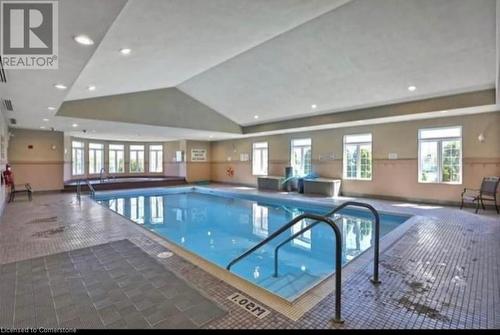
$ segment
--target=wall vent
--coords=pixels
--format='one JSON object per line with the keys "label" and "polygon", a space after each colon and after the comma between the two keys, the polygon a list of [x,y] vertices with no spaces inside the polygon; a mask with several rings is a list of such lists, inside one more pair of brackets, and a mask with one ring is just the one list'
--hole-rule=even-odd
{"label": "wall vent", "polygon": [[9,99],[2,99],[2,102],[6,109],[8,111],[12,112],[13,110],[13,105],[11,100]]}
{"label": "wall vent", "polygon": [[2,57],[0,55],[0,82],[7,83],[7,79],[3,65]]}
{"label": "wall vent", "polygon": [[12,118],[9,120],[11,125],[16,125],[17,124],[17,120],[13,118]]}

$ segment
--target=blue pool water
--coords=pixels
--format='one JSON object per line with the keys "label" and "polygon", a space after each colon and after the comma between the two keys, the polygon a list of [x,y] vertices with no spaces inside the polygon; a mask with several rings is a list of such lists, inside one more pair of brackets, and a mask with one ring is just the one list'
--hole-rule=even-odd
{"label": "blue pool water", "polygon": [[[176,190],[134,191],[98,194],[96,200],[103,205],[184,248],[223,268],[233,259],[250,248],[295,217],[305,212],[323,214],[331,210],[330,208],[300,204],[255,196],[248,199],[244,195],[211,193],[184,188]],[[292,241],[280,249],[279,266],[279,278],[273,277],[274,247],[312,221],[304,221],[297,224],[285,233],[234,266],[232,272],[249,281],[286,299],[292,300],[312,286],[333,272],[335,264],[334,257],[334,238],[330,227],[321,224]],[[342,216],[337,222],[343,234],[343,264],[349,262],[372,245],[373,227],[370,211],[348,209],[341,212]],[[381,237],[409,218],[408,216],[381,214]]]}

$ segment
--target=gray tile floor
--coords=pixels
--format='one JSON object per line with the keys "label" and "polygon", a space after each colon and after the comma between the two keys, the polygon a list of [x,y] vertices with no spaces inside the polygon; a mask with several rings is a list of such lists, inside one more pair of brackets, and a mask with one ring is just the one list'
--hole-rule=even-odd
{"label": "gray tile floor", "polygon": [[[461,211],[457,208],[365,199],[357,199],[370,203],[381,210],[414,214],[419,220],[405,235],[381,255],[381,286],[373,286],[367,279],[371,273],[371,264],[362,267],[346,280],[343,286],[343,316],[346,322],[340,327],[330,322],[333,311],[333,295],[328,296],[295,323],[274,310],[262,320],[257,318],[227,299],[237,289],[210,275],[176,255],[166,259],[159,259],[156,255],[167,250],[140,227],[87,199],[78,204],[72,194],[37,194],[32,203],[20,201],[7,206],[0,220],[0,264],[24,261],[99,245],[127,239],[182,280],[184,284],[195,290],[229,312],[203,325],[204,328],[415,328],[415,329],[500,328],[500,217],[491,211],[476,216],[472,210]],[[193,323],[199,323],[197,311],[211,309],[204,304],[189,310],[179,302],[176,307]],[[184,292],[184,288],[173,285],[160,288],[166,299],[178,291]],[[25,310],[20,308],[25,324],[32,325],[29,303]],[[180,318],[155,324],[170,327],[187,321]],[[0,307],[1,321],[18,307]],[[0,285],[2,293],[11,294],[12,289]],[[109,312],[109,321],[117,317],[113,312]],[[2,265],[2,270],[7,272],[10,265]],[[330,199],[316,199],[325,202],[335,203]],[[183,296],[183,301],[190,301],[190,296]],[[70,310],[64,319],[72,317]]]}
{"label": "gray tile floor", "polygon": [[214,319],[227,313],[180,279],[149,255],[128,240],[122,240],[92,247],[6,264],[0,266],[0,327],[5,328],[44,327],[61,328],[197,328]]}

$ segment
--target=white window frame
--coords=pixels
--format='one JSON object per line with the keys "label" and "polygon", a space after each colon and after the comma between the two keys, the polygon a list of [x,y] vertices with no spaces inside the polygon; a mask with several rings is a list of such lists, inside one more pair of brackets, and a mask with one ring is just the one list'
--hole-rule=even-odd
{"label": "white window frame", "polygon": [[[343,136],[343,178],[347,180],[372,181],[374,172],[373,165],[373,133],[361,133],[359,134],[348,134]],[[346,146],[356,146],[358,153],[359,151],[358,158],[356,164],[356,177],[349,177],[347,174],[347,164],[348,162],[347,157],[347,153]],[[361,146],[365,146],[369,144],[370,150],[370,156],[371,174],[370,178],[365,178],[361,177]],[[371,141],[363,141],[347,142],[347,139],[351,136],[370,136]]]}
{"label": "white window frame", "polygon": [[130,215],[131,220],[139,224],[144,224],[145,222],[145,197],[143,196],[137,196],[139,197],[134,197],[130,198],[130,203],[131,217]]}
{"label": "white window frame", "polygon": [[[159,144],[150,144],[149,147],[149,163],[148,165],[150,174],[151,173],[162,173],[163,171],[163,152],[164,150],[163,145]],[[156,165],[156,169],[154,169],[154,165]]]}
{"label": "white window frame", "polygon": [[[417,177],[418,183],[427,184],[442,184],[461,185],[463,182],[463,126],[447,126],[445,127],[440,127],[422,128],[418,130],[418,175]],[[460,180],[457,182],[447,182],[443,181],[443,170],[442,143],[448,141],[460,141],[460,152],[459,165],[460,163],[459,174]],[[438,181],[421,181],[423,159],[422,161],[421,156],[421,143],[427,143],[431,142],[437,142],[437,169]],[[434,137],[422,139],[421,136],[422,132],[431,130],[435,131],[444,130],[448,130],[451,129],[460,129],[460,137]]]}
{"label": "white window frame", "polygon": [[[131,173],[135,173],[139,174],[145,172],[145,145],[141,144],[131,144],[129,147],[129,172]],[[142,166],[138,164],[139,167],[143,167],[138,171],[133,171],[132,168],[132,161],[135,160],[139,161],[139,153],[142,152],[143,154]],[[141,149],[136,149],[133,147],[142,147],[142,151]],[[132,157],[133,155],[137,156],[133,159]]]}
{"label": "white window frame", "polygon": [[[310,229],[306,231],[301,235],[297,236],[296,238],[291,241],[292,246],[298,247],[302,249],[309,250],[311,250],[312,246],[312,229]],[[301,220],[301,221],[297,223],[291,227],[291,235],[293,235],[297,233],[308,226],[309,226],[309,222],[306,221],[308,220]]]}
{"label": "white window frame", "polygon": [[161,196],[151,196],[150,198],[149,196],[150,206],[150,223],[153,224],[163,224],[164,222],[164,208],[163,197]]}
{"label": "white window frame", "polygon": [[252,230],[253,234],[261,238],[267,238],[269,234],[269,222],[268,215],[269,207],[261,206],[257,203],[253,203],[252,208],[252,215],[253,221]]}
{"label": "white window frame", "polygon": [[[252,176],[268,176],[268,159],[269,155],[268,150],[268,142],[254,142],[252,148]],[[255,157],[260,156],[261,167],[256,167],[255,162],[256,162]]]}
{"label": "white window frame", "polygon": [[[85,142],[83,141],[74,140],[71,142],[72,150],[72,176],[80,176],[85,175]],[[80,174],[75,168],[76,168],[75,160],[76,162],[77,155],[80,155],[80,158],[82,158],[81,167],[82,170]],[[81,147],[75,147],[75,143],[81,144]]]}
{"label": "white window frame", "polygon": [[[125,173],[125,160],[126,162],[125,155],[125,146],[124,144],[114,143],[110,143],[108,146],[108,155],[109,159],[108,166],[108,173],[113,174],[120,174]],[[111,156],[111,152],[115,152],[115,165],[116,171],[111,171],[110,167],[111,165],[110,163],[112,159]],[[120,173],[118,156],[117,153],[121,152],[123,156],[123,163],[122,170]],[[119,146],[122,148],[120,149],[112,148],[115,146]]]}
{"label": "white window frame", "polygon": [[121,215],[124,215],[125,202],[125,198],[117,198],[109,200],[109,208],[117,213]]}
{"label": "white window frame", "polygon": [[[311,155],[309,164],[309,168],[312,173],[312,138],[298,138],[296,139],[292,139],[290,143],[290,166],[292,166],[294,176],[299,176],[299,175],[295,173],[295,168],[293,165],[293,157],[294,149],[299,148],[301,149],[301,153],[305,158],[305,148],[309,148]],[[299,141],[305,141],[307,140],[311,143],[308,145],[294,145],[294,142]],[[306,168],[304,165],[304,170],[306,170]]]}
{"label": "white window frame", "polygon": [[[105,145],[102,143],[98,143],[92,142],[88,144],[88,150],[89,170],[89,174],[99,174],[102,169],[105,165],[104,158]],[[101,156],[101,165],[99,168],[97,165],[97,155],[100,154]],[[101,148],[93,148],[91,147],[95,145],[101,146]],[[93,167],[91,166],[92,158],[91,160],[92,156],[95,166]],[[93,168],[95,168],[93,173],[92,173]]]}

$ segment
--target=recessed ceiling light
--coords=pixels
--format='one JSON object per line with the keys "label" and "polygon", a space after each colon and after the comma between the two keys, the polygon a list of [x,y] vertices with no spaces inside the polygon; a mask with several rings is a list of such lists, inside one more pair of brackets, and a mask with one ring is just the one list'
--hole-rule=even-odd
{"label": "recessed ceiling light", "polygon": [[412,85],[408,87],[408,89],[411,93],[412,92],[416,91],[417,88],[415,88],[417,87]]}
{"label": "recessed ceiling light", "polygon": [[55,84],[54,87],[60,90],[66,90],[67,88],[68,87],[63,84]]}
{"label": "recessed ceiling light", "polygon": [[90,91],[95,91],[96,90],[96,86],[94,85],[90,85],[86,88]]}
{"label": "recessed ceiling light", "polygon": [[78,124],[74,123],[75,124],[72,124],[73,129],[74,128],[78,127]]}
{"label": "recessed ceiling light", "polygon": [[80,44],[88,46],[94,44],[94,42],[89,36],[85,35],[76,35],[74,38],[75,41]]}
{"label": "recessed ceiling light", "polygon": [[49,122],[49,119],[45,118],[42,120],[45,122]]}
{"label": "recessed ceiling light", "polygon": [[318,107],[316,106],[318,105],[315,104],[311,105],[312,110],[313,109],[316,109]]}
{"label": "recessed ceiling light", "polygon": [[215,136],[211,135],[210,134],[209,138],[213,138]]}
{"label": "recessed ceiling light", "polygon": [[130,54],[132,50],[129,48],[122,48],[121,50],[120,48],[120,53],[124,55],[128,55]]}
{"label": "recessed ceiling light", "polygon": [[54,107],[48,107],[48,110],[53,111],[57,109]]}
{"label": "recessed ceiling light", "polygon": [[255,114],[254,119],[259,119],[259,117],[260,116],[256,115]]}

